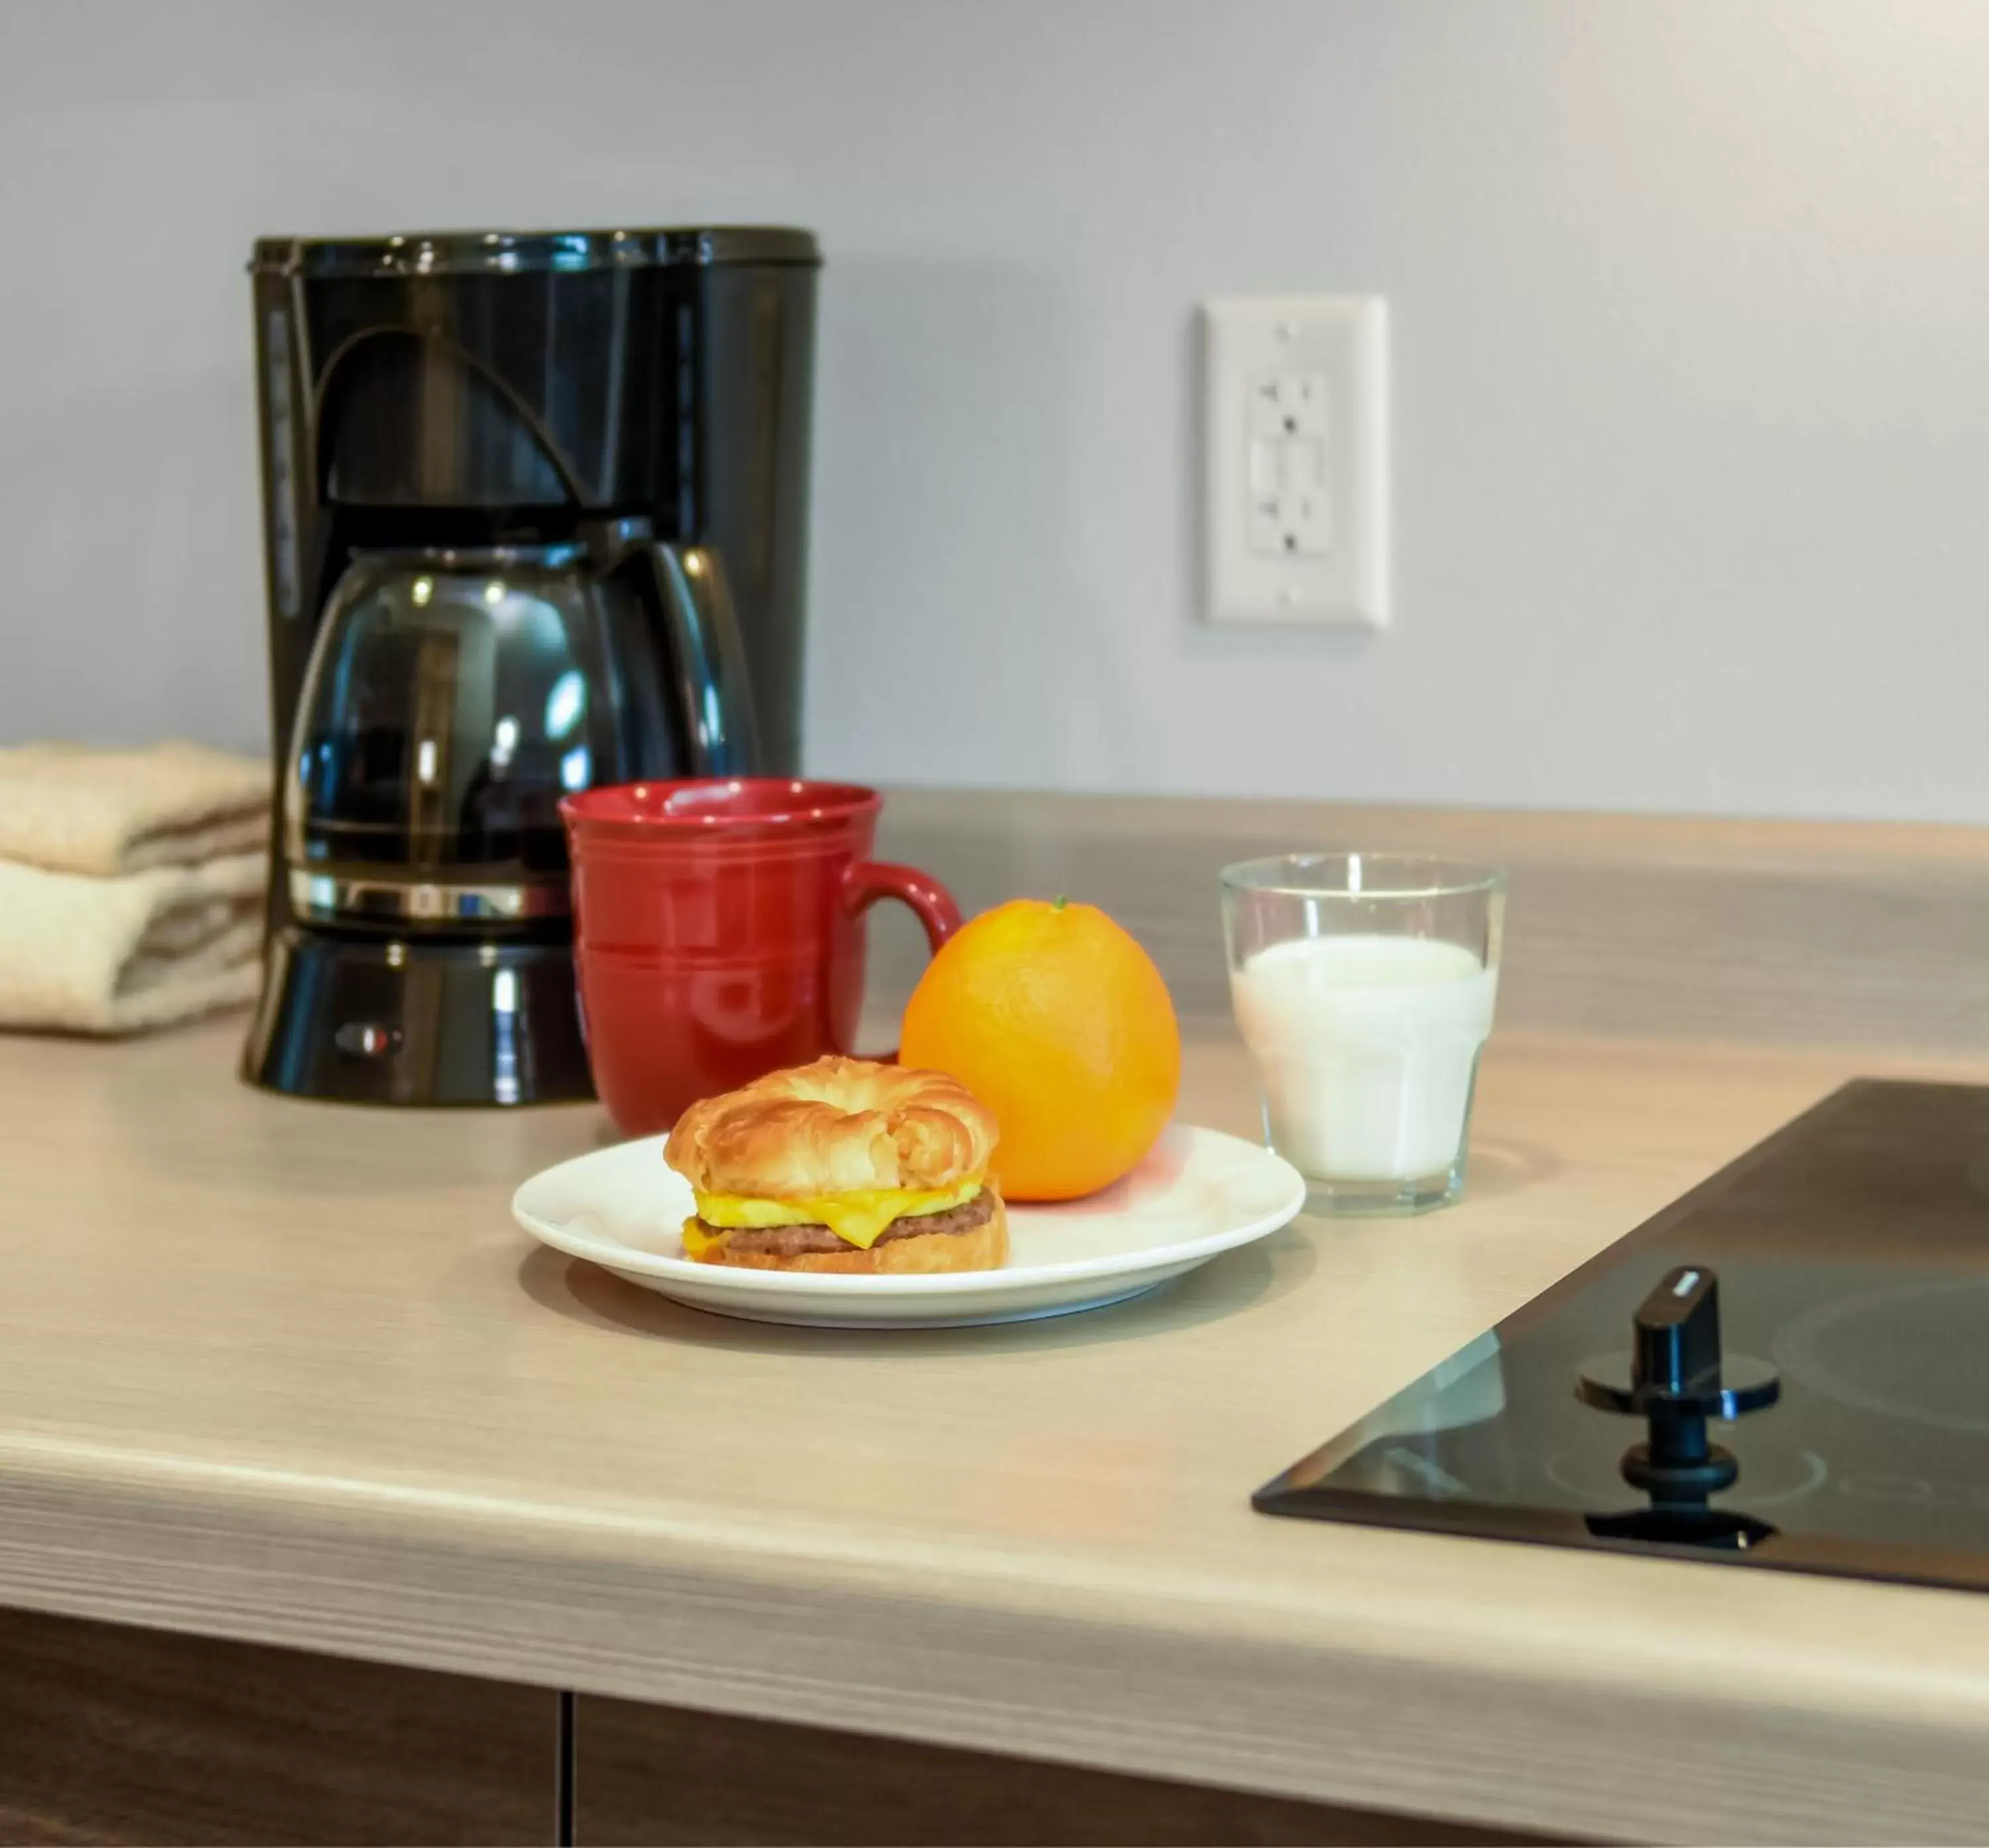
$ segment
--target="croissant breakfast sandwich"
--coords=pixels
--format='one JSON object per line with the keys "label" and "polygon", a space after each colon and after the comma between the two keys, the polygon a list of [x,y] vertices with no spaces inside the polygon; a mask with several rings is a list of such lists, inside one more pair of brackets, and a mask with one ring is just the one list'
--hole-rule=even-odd
{"label": "croissant breakfast sandwich", "polygon": [[1007,1259],[1006,1210],[988,1170],[998,1133],[994,1115],[957,1081],[938,1073],[830,1056],[692,1105],[668,1136],[664,1159],[692,1186],[697,1211],[682,1228],[686,1255],[700,1262],[772,1270],[864,1274],[924,1274],[998,1268]]}

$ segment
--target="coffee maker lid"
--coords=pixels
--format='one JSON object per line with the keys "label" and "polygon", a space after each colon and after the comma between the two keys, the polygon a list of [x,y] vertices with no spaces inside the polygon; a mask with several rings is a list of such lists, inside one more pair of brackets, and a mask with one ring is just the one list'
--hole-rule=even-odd
{"label": "coffee maker lid", "polygon": [[264,238],[256,240],[249,270],[309,276],[411,276],[526,273],[677,266],[749,265],[819,266],[822,259],[815,235],[803,228],[774,226],[711,226],[558,232],[444,232],[344,239]]}

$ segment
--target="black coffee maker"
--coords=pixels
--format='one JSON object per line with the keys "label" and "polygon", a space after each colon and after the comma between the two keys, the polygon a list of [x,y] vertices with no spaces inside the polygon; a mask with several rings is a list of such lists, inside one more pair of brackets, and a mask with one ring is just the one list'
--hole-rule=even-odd
{"label": "black coffee maker", "polygon": [[510,1104],[588,1096],[591,1089],[575,1001],[561,796],[591,784],[690,774],[792,773],[797,770],[816,241],[798,229],[734,228],[258,242],[253,259],[278,824],[263,993],[243,1062],[251,1081],[291,1094],[368,1102]]}

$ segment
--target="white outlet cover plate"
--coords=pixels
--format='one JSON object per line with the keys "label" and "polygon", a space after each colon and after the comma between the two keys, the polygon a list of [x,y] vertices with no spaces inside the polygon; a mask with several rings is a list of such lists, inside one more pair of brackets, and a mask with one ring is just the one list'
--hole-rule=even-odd
{"label": "white outlet cover plate", "polygon": [[1388,316],[1381,296],[1226,298],[1205,303],[1205,611],[1211,622],[1387,627],[1390,619]]}

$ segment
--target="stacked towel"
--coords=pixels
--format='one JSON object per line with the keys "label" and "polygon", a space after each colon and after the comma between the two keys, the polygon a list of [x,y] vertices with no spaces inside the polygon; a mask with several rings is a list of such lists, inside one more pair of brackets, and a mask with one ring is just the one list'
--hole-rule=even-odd
{"label": "stacked towel", "polygon": [[0,1026],[117,1034],[154,1027],[252,999],[257,986],[268,832],[268,769],[261,761],[175,742],[141,750],[100,750],[51,743],[0,749]]}

